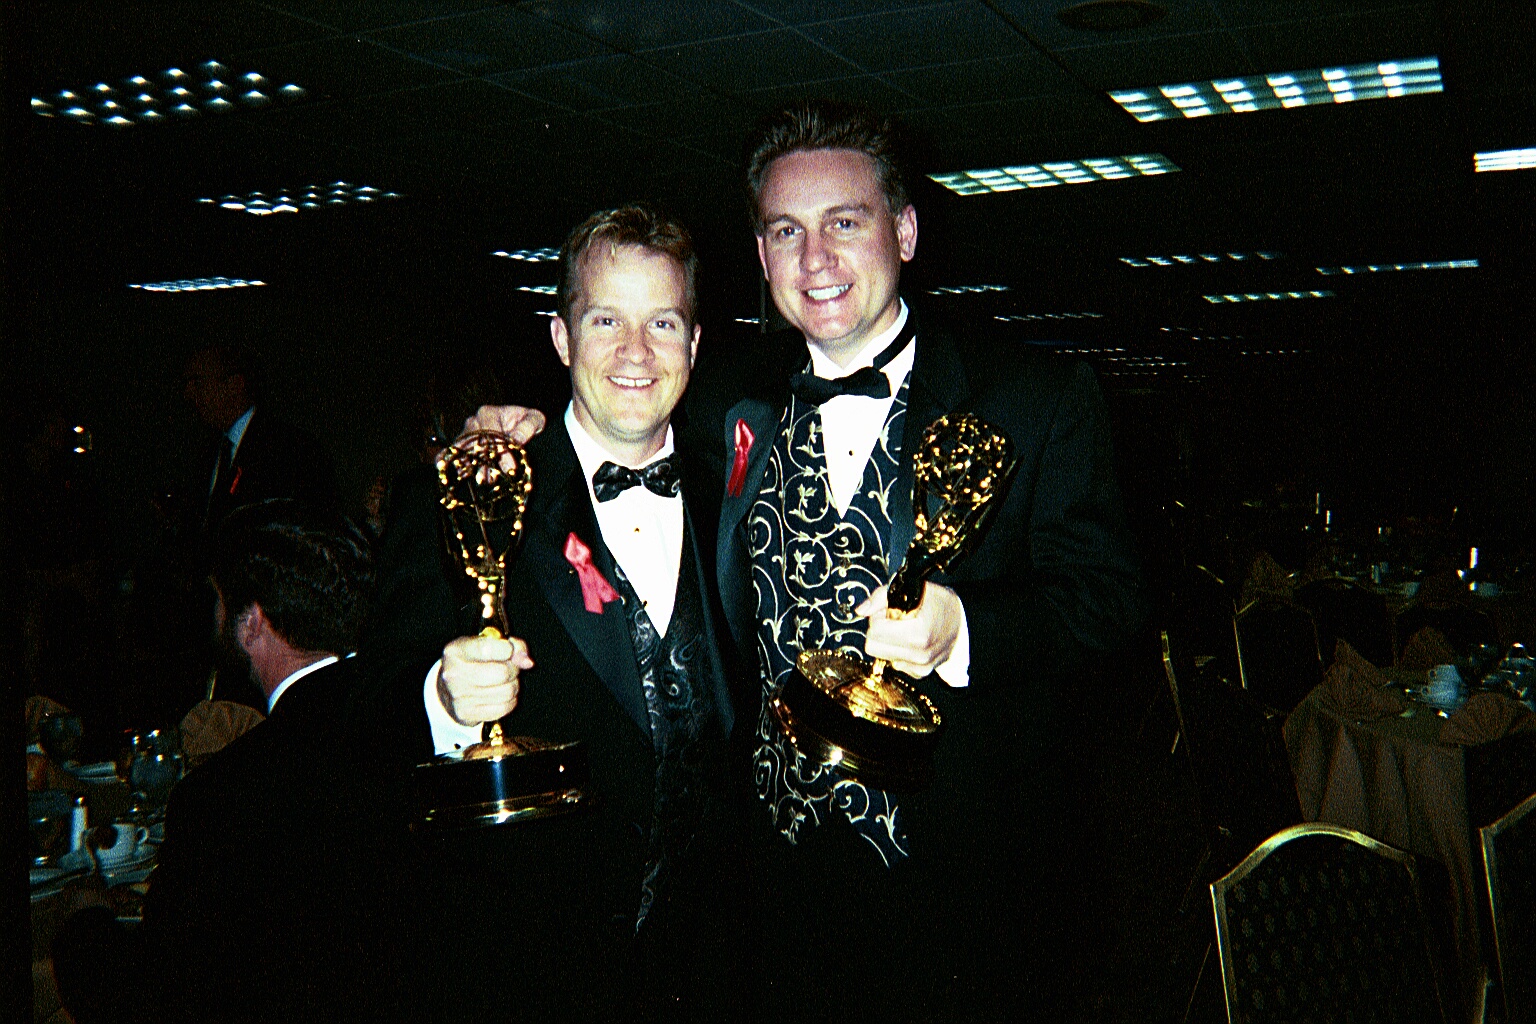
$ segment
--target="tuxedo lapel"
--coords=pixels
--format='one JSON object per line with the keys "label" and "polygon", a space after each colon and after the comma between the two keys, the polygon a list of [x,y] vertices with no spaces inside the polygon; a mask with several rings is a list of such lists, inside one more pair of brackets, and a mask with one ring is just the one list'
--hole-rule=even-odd
{"label": "tuxedo lapel", "polygon": [[[943,334],[933,331],[924,332],[919,324],[916,353],[908,385],[908,401],[902,440],[900,469],[891,498],[892,530],[888,539],[889,571],[893,575],[904,559],[913,536],[914,524],[913,492],[915,482],[914,457],[924,433],[933,421],[961,405],[968,395],[964,369],[952,344]],[[909,306],[909,316],[916,316]]]}
{"label": "tuxedo lapel", "polygon": [[627,714],[649,738],[650,724],[622,600],[605,603],[602,614],[587,612],[578,575],[563,554],[567,539],[572,533],[591,550],[592,564],[611,582],[616,578],[613,559],[602,539],[573,448],[562,421],[558,420],[529,447],[543,479],[537,479],[527,519],[530,527],[520,565],[533,574],[546,599],[578,650]]}
{"label": "tuxedo lapel", "polygon": [[[747,455],[747,469],[743,485],[737,494],[726,492],[722,501],[716,554],[722,606],[734,634],[739,623],[750,622],[753,612],[743,604],[751,598],[749,561],[745,536],[747,515],[759,493],[782,417],[783,406],[758,398],[746,398],[731,407],[725,419],[725,446],[734,458],[737,421],[745,422],[754,437]],[[739,650],[751,650],[749,635],[735,635]]]}

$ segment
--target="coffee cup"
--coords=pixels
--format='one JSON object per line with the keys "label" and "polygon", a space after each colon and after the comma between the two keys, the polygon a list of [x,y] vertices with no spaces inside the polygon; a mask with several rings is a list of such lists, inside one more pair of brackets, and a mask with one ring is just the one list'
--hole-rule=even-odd
{"label": "coffee cup", "polygon": [[98,861],[104,868],[136,861],[142,853],[142,848],[148,837],[148,831],[144,827],[123,823],[100,826],[93,834],[93,843]]}

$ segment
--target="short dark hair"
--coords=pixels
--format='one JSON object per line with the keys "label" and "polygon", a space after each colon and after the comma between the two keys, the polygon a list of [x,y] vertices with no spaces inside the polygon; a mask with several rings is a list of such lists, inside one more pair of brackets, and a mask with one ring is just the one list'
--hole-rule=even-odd
{"label": "short dark hair", "polygon": [[561,274],[557,298],[557,311],[569,326],[571,310],[578,299],[580,263],[597,246],[641,246],[669,256],[678,262],[684,273],[686,314],[691,322],[697,320],[696,278],[698,261],[690,233],[680,221],[647,203],[631,203],[596,212],[572,231],[565,241],[560,252]]}
{"label": "short dark hair", "polygon": [[212,361],[227,376],[240,376],[244,382],[246,397],[253,405],[263,397],[264,377],[261,362],[253,350],[242,345],[219,342],[201,348],[194,353],[193,358],[204,357]]}
{"label": "short dark hair", "polygon": [[221,524],[213,543],[210,574],[224,603],[226,617],[232,618],[257,603],[280,636],[298,650],[309,652],[348,653],[355,649],[368,604],[373,578],[372,558],[367,542],[350,519],[287,499],[274,499],[237,509]]}
{"label": "short dark hair", "polygon": [[863,105],[827,99],[809,99],[799,101],[765,118],[749,137],[746,174],[750,197],[752,222],[756,233],[761,235],[764,229],[760,202],[765,179],[773,161],[796,151],[839,149],[857,150],[872,158],[891,213],[895,215],[909,205],[909,196],[898,150],[895,127],[890,119]]}

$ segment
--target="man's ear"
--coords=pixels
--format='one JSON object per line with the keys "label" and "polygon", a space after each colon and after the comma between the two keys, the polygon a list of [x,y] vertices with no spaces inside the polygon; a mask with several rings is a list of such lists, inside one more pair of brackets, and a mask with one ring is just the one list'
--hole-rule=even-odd
{"label": "man's ear", "polygon": [[765,278],[767,277],[767,270],[765,240],[763,234],[759,233],[755,235],[760,264]]}
{"label": "man's ear", "polygon": [[690,356],[689,365],[691,369],[696,359],[698,347],[702,331],[701,325],[693,325],[692,335],[692,339],[690,347]]}
{"label": "man's ear", "polygon": [[903,263],[909,261],[914,257],[917,240],[917,219],[915,209],[910,203],[895,217],[895,228]]}
{"label": "man's ear", "polygon": [[557,315],[550,320],[550,331],[554,347],[563,365],[570,368],[571,362],[569,347],[569,334],[565,323],[562,317]]}
{"label": "man's ear", "polygon": [[254,602],[240,613],[235,623],[235,638],[240,647],[249,656],[261,642],[265,635],[271,632],[271,625],[259,603]]}

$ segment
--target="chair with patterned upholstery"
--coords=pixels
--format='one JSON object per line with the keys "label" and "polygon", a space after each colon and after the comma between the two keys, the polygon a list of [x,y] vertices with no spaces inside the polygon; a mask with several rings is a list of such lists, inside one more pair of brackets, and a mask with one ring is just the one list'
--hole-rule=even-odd
{"label": "chair with patterned upholstery", "polygon": [[1506,1024],[1533,1024],[1536,1020],[1536,795],[1531,796],[1500,820],[1480,829],[1484,863],[1490,901],[1497,964],[1504,1004]]}
{"label": "chair with patterned upholstery", "polygon": [[1265,1024],[1269,1022],[1371,1022],[1417,1024],[1445,1019],[1414,857],[1340,826],[1313,823],[1287,828],[1268,839],[1211,888],[1220,961],[1230,1024]]}
{"label": "chair with patterned upholstery", "polygon": [[1310,611],[1315,619],[1324,662],[1332,661],[1336,640],[1343,639],[1370,662],[1380,667],[1393,664],[1394,642],[1391,619],[1384,597],[1338,577],[1312,581],[1296,592],[1295,601]]}
{"label": "chair with patterned upholstery", "polygon": [[1322,680],[1323,670],[1315,621],[1308,610],[1291,602],[1270,598],[1261,598],[1250,603],[1238,612],[1236,620],[1237,645],[1242,686],[1267,708],[1287,714]]}

